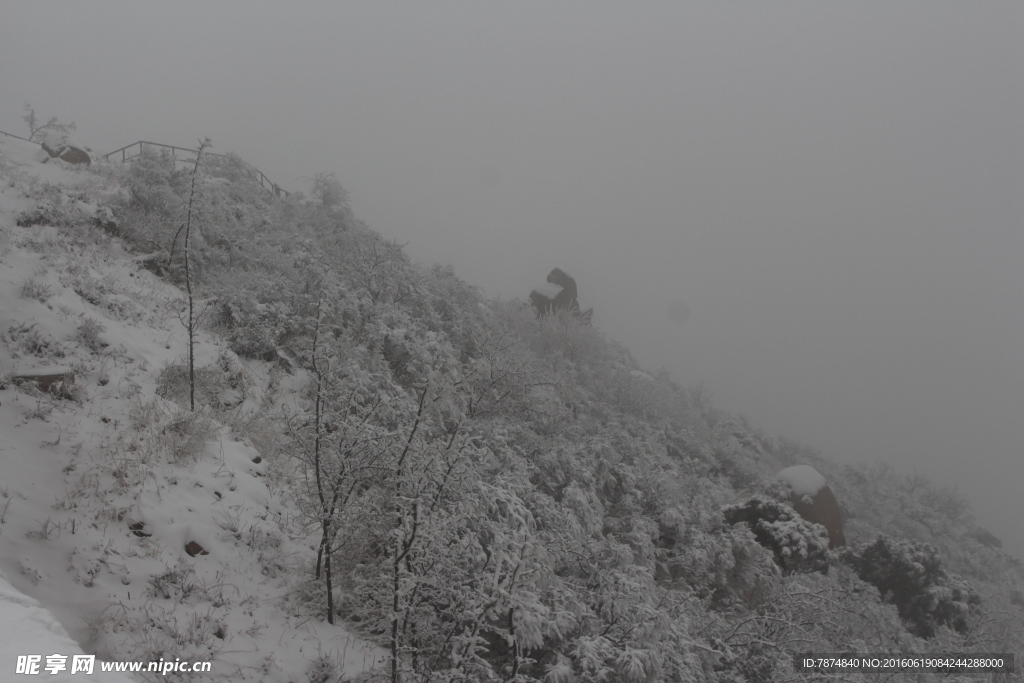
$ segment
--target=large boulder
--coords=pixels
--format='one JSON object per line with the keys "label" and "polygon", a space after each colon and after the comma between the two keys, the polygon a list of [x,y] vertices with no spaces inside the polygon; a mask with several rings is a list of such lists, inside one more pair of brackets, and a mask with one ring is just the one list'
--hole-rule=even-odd
{"label": "large boulder", "polygon": [[806,520],[824,526],[828,533],[830,549],[846,545],[841,512],[838,502],[823,476],[809,465],[796,465],[778,472],[777,479],[789,487],[789,502],[797,513]]}
{"label": "large boulder", "polygon": [[52,158],[58,158],[69,163],[90,165],[92,160],[91,156],[87,148],[69,141],[67,134],[53,131],[45,133],[41,141],[42,149]]}

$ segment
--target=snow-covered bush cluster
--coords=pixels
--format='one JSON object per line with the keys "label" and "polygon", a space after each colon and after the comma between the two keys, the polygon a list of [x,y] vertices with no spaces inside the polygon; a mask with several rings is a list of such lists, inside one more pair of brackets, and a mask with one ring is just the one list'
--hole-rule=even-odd
{"label": "snow-covered bush cluster", "polygon": [[848,561],[861,579],[875,586],[884,600],[895,605],[911,631],[925,638],[934,636],[939,626],[946,626],[960,633],[967,633],[972,612],[980,605],[981,599],[970,584],[959,576],[946,571],[936,547],[920,543],[899,542],[880,535],[874,542],[849,555]]}
{"label": "snow-covered bush cluster", "polygon": [[756,495],[745,503],[727,506],[723,511],[726,521],[731,524],[746,523],[751,528],[758,543],[771,550],[778,565],[786,572],[826,571],[830,562],[828,534],[823,526],[806,521],[786,503]]}
{"label": "snow-covered bush cluster", "polygon": [[[924,484],[908,495],[904,478],[864,468],[841,468],[793,442],[768,439],[744,419],[715,410],[705,390],[680,388],[663,372],[644,372],[627,350],[569,314],[538,318],[524,301],[488,301],[447,267],[423,267],[353,217],[344,188],[329,173],[315,176],[313,195],[276,197],[237,156],[205,157],[197,176],[190,265],[202,336],[192,377],[184,360],[182,228],[192,178],[172,157],[147,152],[128,166],[102,166],[78,173],[95,180],[88,191],[17,180],[23,226],[2,225],[23,253],[46,254],[45,271],[24,270],[9,288],[27,314],[2,320],[4,359],[76,364],[80,403],[49,397],[59,415],[81,412],[95,435],[67,461],[59,521],[32,528],[34,542],[49,543],[78,514],[87,530],[64,535],[78,589],[97,584],[117,599],[93,620],[93,649],[124,657],[213,657],[239,680],[334,681],[357,674],[396,681],[724,681],[813,680],[792,668],[794,651],[921,652],[932,635],[948,650],[1018,648],[1022,610],[989,613],[976,595],[1009,595],[1024,573],[990,541],[982,543],[966,512],[939,513],[949,502]],[[914,542],[933,532],[948,564],[972,580],[976,594],[938,566],[938,550],[861,551],[856,572],[833,559],[825,531],[764,493],[779,468],[808,460],[826,476],[850,521],[849,538],[859,543],[891,528],[889,505],[903,505],[921,527],[901,519],[898,531]],[[342,625],[379,647],[363,673],[344,652],[313,646],[313,627],[336,638]],[[923,566],[913,591],[896,581],[904,554]],[[27,407],[18,414],[22,425],[47,425]],[[897,487],[905,493],[876,502],[872,496]],[[919,625],[950,626],[937,636]]]}

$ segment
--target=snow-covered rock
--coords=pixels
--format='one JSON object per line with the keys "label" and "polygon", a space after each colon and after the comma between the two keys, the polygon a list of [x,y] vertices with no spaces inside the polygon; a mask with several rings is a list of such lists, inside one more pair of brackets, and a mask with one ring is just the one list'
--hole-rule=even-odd
{"label": "snow-covered rock", "polygon": [[777,479],[787,484],[793,494],[800,496],[808,495],[812,497],[817,494],[819,490],[827,485],[825,478],[810,465],[796,465],[778,472]]}
{"label": "snow-covered rock", "polygon": [[43,136],[41,143],[43,149],[53,158],[59,158],[69,163],[90,165],[92,161],[89,151],[84,147],[70,141],[66,133],[50,131]]}
{"label": "snow-covered rock", "polygon": [[829,533],[829,546],[833,548],[845,545],[845,537],[841,512],[838,502],[824,477],[810,465],[797,465],[785,469],[778,473],[777,479],[787,484],[790,490],[790,502],[793,507],[805,520],[823,525]]}

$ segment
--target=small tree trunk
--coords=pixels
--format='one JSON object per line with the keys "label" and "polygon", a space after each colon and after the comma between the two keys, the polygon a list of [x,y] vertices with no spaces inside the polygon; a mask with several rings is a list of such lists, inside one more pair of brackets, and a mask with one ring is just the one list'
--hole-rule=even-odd
{"label": "small tree trunk", "polygon": [[393,569],[393,591],[391,643],[391,677],[392,683],[400,683],[399,668],[399,621],[398,614],[400,606],[400,569],[401,559],[399,555],[400,543],[396,541],[396,552]]}
{"label": "small tree trunk", "polygon": [[419,641],[415,620],[409,624],[409,629],[411,633],[410,639],[412,652],[412,656],[411,667],[414,673],[420,669],[419,652]]}
{"label": "small tree trunk", "polygon": [[414,520],[413,527],[407,539],[402,537],[400,533],[405,515],[400,500],[405,470],[404,465],[423,417],[426,400],[429,389],[429,384],[421,393],[417,415],[408,438],[396,464],[395,497],[396,514],[395,529],[395,554],[393,568],[393,602],[391,644],[392,683],[400,683],[399,666],[399,625],[401,564],[412,548],[418,528],[418,505]]}
{"label": "small tree trunk", "polygon": [[324,554],[324,550],[327,543],[329,528],[327,520],[322,520],[322,537],[319,545],[315,573],[315,577],[318,581],[321,576],[322,563]]}
{"label": "small tree trunk", "polygon": [[330,519],[333,509],[329,514],[324,489],[321,461],[322,439],[322,426],[324,407],[323,384],[325,369],[318,357],[319,331],[322,319],[323,289],[321,279],[318,298],[317,309],[312,348],[312,362],[317,382],[315,401],[313,463],[317,494],[320,506],[322,536],[318,551],[315,573],[315,579],[320,580],[325,547],[330,553],[330,538],[331,534]]}
{"label": "small tree trunk", "polygon": [[519,672],[520,662],[520,645],[515,631],[514,618],[515,607],[510,607],[508,614],[508,621],[509,635],[512,642],[512,665],[510,678],[515,678]]}
{"label": "small tree trunk", "polygon": [[190,268],[190,254],[189,247],[192,217],[197,173],[203,151],[210,143],[208,138],[201,143],[192,173],[184,241],[184,253],[186,286],[188,298],[188,317],[186,326],[188,335],[189,386],[190,392],[190,410],[195,412],[195,388],[194,355],[195,333],[196,321],[194,313],[194,300],[192,288]]}
{"label": "small tree trunk", "polygon": [[333,592],[332,577],[331,554],[329,546],[324,561],[326,583],[328,618],[328,624],[334,625],[334,611]]}

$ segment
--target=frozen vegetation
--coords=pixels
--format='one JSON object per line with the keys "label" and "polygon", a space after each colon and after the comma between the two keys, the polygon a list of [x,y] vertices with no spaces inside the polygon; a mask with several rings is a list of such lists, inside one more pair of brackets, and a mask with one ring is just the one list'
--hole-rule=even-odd
{"label": "frozen vegetation", "polygon": [[[486,300],[449,268],[420,266],[353,216],[344,190],[331,175],[318,175],[311,196],[274,197],[238,157],[205,157],[198,169],[149,153],[128,165],[38,163],[31,143],[0,139],[0,572],[0,606],[25,628],[7,628],[0,677],[10,678],[16,653],[91,652],[106,660],[211,660],[212,674],[139,675],[141,680],[334,681],[823,681],[793,667],[794,652],[925,653],[1024,652],[1024,567],[973,521],[968,504],[956,494],[884,467],[842,467],[794,441],[768,438],[743,418],[716,410],[704,390],[679,388],[664,372],[640,369],[629,352],[571,314],[538,317],[525,301]],[[829,549],[824,527],[804,521],[788,504],[784,483],[811,496],[825,484],[807,472],[821,473],[842,506],[847,547]],[[921,680],[911,674],[848,674],[844,680]],[[1022,680],[1019,672],[990,680]]]}

